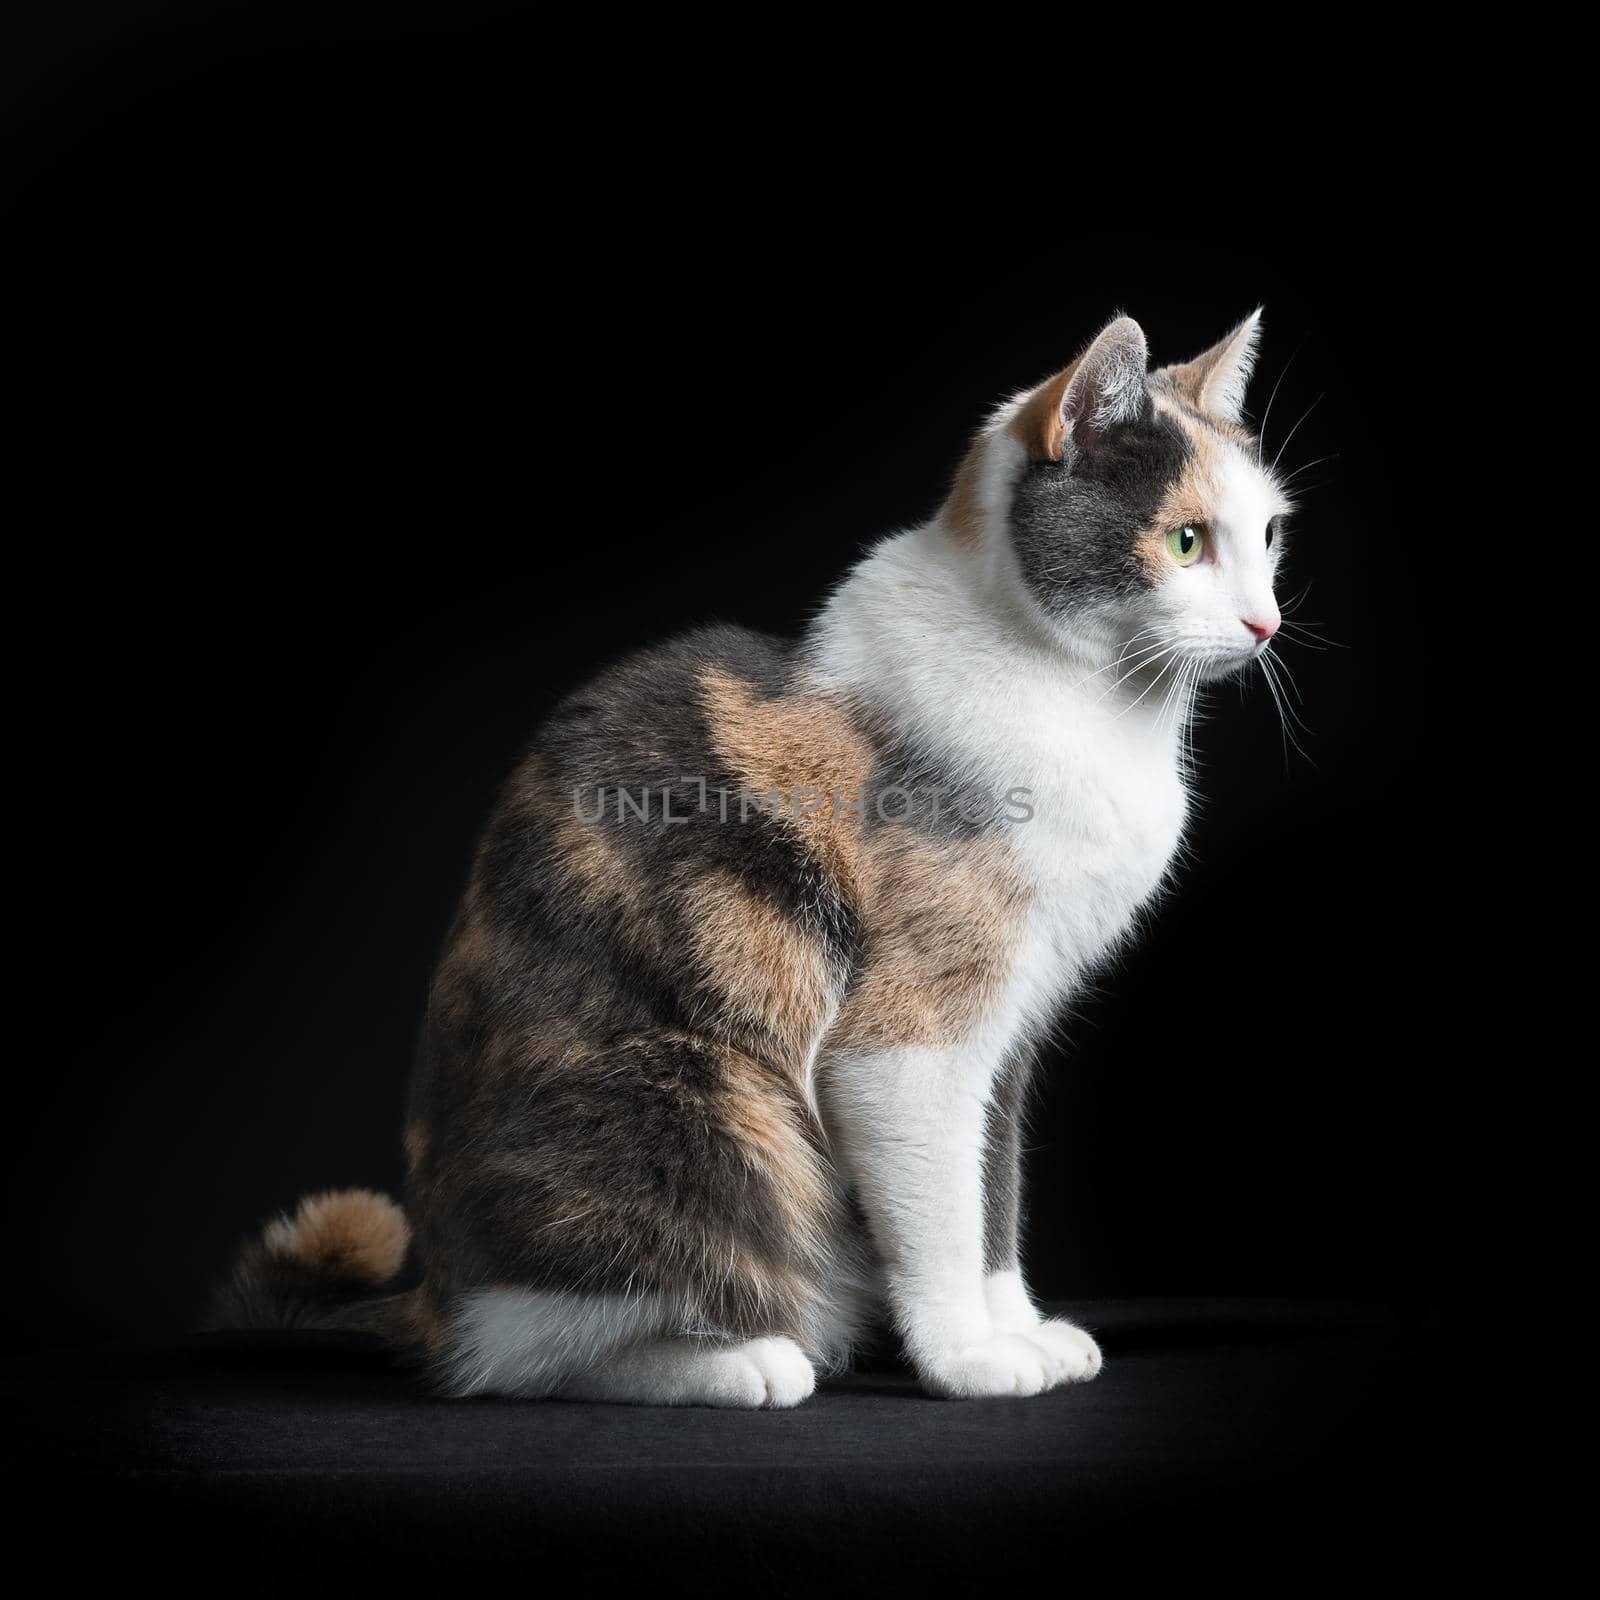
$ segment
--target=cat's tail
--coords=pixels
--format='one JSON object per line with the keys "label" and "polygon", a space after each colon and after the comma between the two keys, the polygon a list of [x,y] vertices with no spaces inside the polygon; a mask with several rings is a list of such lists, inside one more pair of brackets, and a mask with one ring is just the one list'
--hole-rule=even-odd
{"label": "cat's tail", "polygon": [[313,1194],[302,1199],[292,1216],[279,1216],[240,1251],[230,1273],[215,1292],[205,1326],[209,1329],[328,1329],[376,1333],[394,1343],[408,1346],[416,1341],[414,1295],[382,1292],[403,1267],[411,1231],[400,1207],[389,1198],[367,1190],[354,1189]]}

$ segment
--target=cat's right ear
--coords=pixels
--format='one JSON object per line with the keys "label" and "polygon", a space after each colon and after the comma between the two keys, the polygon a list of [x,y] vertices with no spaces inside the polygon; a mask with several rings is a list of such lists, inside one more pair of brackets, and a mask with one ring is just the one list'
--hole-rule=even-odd
{"label": "cat's right ear", "polygon": [[1242,417],[1246,385],[1254,365],[1261,328],[1262,307],[1258,307],[1221,341],[1189,362],[1163,368],[1156,376],[1168,379],[1201,410],[1231,423],[1239,423]]}
{"label": "cat's right ear", "polygon": [[1107,325],[1073,364],[1030,395],[1018,417],[1020,435],[1033,459],[1070,461],[1112,428],[1140,417],[1148,404],[1145,382],[1148,368],[1148,346],[1141,327],[1130,317],[1119,316]]}

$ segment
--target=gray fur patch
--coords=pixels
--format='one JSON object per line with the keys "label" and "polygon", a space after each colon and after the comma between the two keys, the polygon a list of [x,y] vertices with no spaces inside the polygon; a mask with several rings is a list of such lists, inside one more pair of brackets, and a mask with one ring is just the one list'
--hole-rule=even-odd
{"label": "gray fur patch", "polygon": [[1161,503],[1191,456],[1191,447],[1178,423],[1156,411],[1148,400],[1141,417],[1095,438],[1089,447],[1069,452],[1070,460],[1031,462],[1017,487],[1010,518],[1013,541],[1025,582],[1047,612],[1061,617],[1152,584],[1135,553],[1139,533],[1150,526]]}

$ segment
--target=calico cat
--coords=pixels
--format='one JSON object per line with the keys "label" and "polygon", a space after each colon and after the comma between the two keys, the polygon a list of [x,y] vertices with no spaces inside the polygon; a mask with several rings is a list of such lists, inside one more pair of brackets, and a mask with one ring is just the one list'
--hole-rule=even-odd
{"label": "calico cat", "polygon": [[876,1325],[891,1325],[926,1389],[946,1397],[1029,1395],[1095,1375],[1102,1356],[1089,1334],[1034,1309],[1018,1257],[1019,1125],[1036,1041],[1162,885],[1185,824],[1185,724],[1198,687],[1255,662],[1280,623],[1273,590],[1289,501],[1240,420],[1259,313],[1191,362],[1150,371],[1142,329],[1119,316],[1063,371],[998,408],[973,444],[937,517],[870,550],[797,643],[714,626],[627,660],[562,703],[505,789],[487,828],[431,992],[404,1132],[418,1289],[386,1294],[412,1242],[394,1203],[362,1190],[314,1196],[245,1249],[215,1307],[218,1324],[372,1328],[422,1355],[445,1394],[792,1407]]}

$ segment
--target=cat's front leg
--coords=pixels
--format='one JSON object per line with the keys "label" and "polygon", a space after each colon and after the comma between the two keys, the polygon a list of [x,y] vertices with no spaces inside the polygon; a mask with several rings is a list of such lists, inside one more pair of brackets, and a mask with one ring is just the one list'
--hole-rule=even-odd
{"label": "cat's front leg", "polygon": [[1020,1268],[1015,1265],[986,1275],[985,1298],[995,1330],[1026,1338],[1045,1352],[1052,1384],[1087,1381],[1097,1375],[1103,1362],[1098,1344],[1090,1334],[1064,1318],[1044,1318],[1033,1303]]}
{"label": "cat's front leg", "polygon": [[1047,1342],[996,1325],[986,1293],[984,1268],[983,1157],[987,1111],[995,1073],[964,1051],[911,1047],[869,1054],[853,1052],[830,1063],[822,1081],[827,1118],[882,1258],[891,1309],[907,1354],[927,1390],[955,1398],[1035,1394],[1061,1380],[1060,1362]]}
{"label": "cat's front leg", "polygon": [[1047,1353],[1053,1383],[1083,1381],[1096,1376],[1103,1362],[1094,1338],[1065,1319],[1043,1319],[1033,1302],[1021,1266],[1022,1133],[1032,1061],[1022,1054],[1010,1059],[996,1081],[988,1110],[983,1162],[985,1300],[996,1331],[1026,1337]]}

